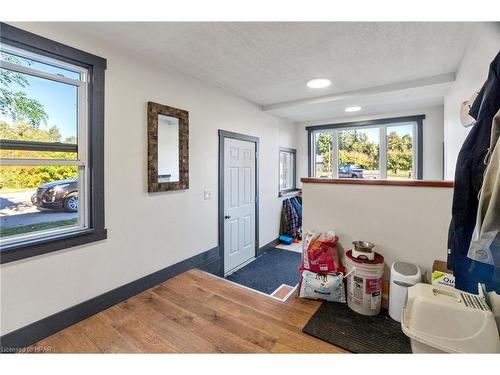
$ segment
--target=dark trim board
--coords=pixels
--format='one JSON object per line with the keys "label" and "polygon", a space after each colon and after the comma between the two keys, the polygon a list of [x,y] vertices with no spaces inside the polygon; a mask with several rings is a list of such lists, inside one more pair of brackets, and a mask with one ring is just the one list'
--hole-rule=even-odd
{"label": "dark trim board", "polygon": [[259,143],[260,141],[258,137],[222,130],[219,129],[218,133],[219,139],[219,148],[218,193],[218,240],[220,259],[220,266],[221,268],[218,275],[224,277],[224,139],[229,138],[241,140],[255,143],[255,193],[256,197],[255,202],[255,256],[259,256],[259,177]]}
{"label": "dark trim board", "polygon": [[40,36],[16,27],[10,25],[6,23],[0,23],[0,33],[2,41],[12,46],[28,50],[31,52],[54,58],[73,64],[85,67],[93,66],[98,67],[104,70],[107,66],[106,59],[57,42]]}
{"label": "dark trim board", "polygon": [[378,125],[398,123],[401,122],[414,121],[417,125],[417,180],[423,180],[423,120],[427,117],[424,115],[414,115],[412,116],[408,116],[389,118],[385,118],[362,121],[358,121],[338,123],[321,125],[309,126],[305,128],[307,130],[308,150],[308,177],[312,179],[313,175],[311,154],[312,150],[312,135],[314,131],[333,129],[340,129]]}
{"label": "dark trim board", "polygon": [[22,259],[45,254],[55,251],[105,240],[107,239],[107,229],[104,228],[100,230],[86,229],[46,237],[38,239],[28,240],[21,243],[16,243],[2,246],[0,254],[0,263],[6,263]]}
{"label": "dark trim board", "polygon": [[311,156],[312,150],[312,137],[313,131],[306,128],[307,130],[307,155],[308,161],[307,176],[309,177],[313,177],[312,162]]}
{"label": "dark trim board", "polygon": [[220,267],[219,249],[216,247],[209,250],[124,285],[98,296],[33,323],[6,334],[0,337],[0,353],[10,353],[35,343],[74,324],[106,309],[122,301],[142,292],[184,272],[194,268],[198,268],[208,272],[215,273]]}
{"label": "dark trim board", "polygon": [[379,125],[383,124],[396,123],[410,121],[417,121],[425,119],[425,115],[416,115],[412,116],[408,116],[388,118],[375,119],[371,120],[347,122],[330,124],[310,126],[305,128],[308,132],[313,131],[330,129],[341,128],[359,127],[366,126]]}
{"label": "dark trim board", "polygon": [[280,146],[280,148],[279,146],[280,151],[288,152],[296,154],[296,149],[294,148]]}

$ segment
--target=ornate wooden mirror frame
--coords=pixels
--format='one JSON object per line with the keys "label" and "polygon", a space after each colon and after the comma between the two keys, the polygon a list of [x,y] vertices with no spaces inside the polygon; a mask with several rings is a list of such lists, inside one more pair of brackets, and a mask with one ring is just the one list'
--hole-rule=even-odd
{"label": "ornate wooden mirror frame", "polygon": [[[148,192],[156,192],[189,189],[189,115],[187,111],[180,109],[152,102],[148,102]],[[178,132],[179,138],[178,142],[179,148],[179,180],[170,182],[159,182],[158,165],[158,116],[161,115],[178,118]]]}

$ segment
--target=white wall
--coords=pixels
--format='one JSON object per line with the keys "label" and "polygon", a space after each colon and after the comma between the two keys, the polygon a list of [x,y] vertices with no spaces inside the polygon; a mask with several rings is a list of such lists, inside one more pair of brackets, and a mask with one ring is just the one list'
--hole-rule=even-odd
{"label": "white wall", "polygon": [[454,180],[456,162],[459,151],[470,129],[462,126],[460,120],[460,112],[461,104],[472,96],[476,91],[480,90],[487,77],[489,66],[494,57],[499,53],[500,45],[500,22],[481,25],[478,32],[471,41],[467,49],[456,75],[456,79],[454,83],[450,88],[444,100],[445,134],[445,179]]}
{"label": "white wall", "polygon": [[307,140],[307,131],[304,129],[308,126],[368,120],[396,117],[419,115],[424,114],[426,117],[423,123],[423,134],[424,138],[423,143],[423,178],[427,180],[439,180],[443,179],[443,155],[444,127],[443,106],[434,106],[434,107],[418,109],[411,111],[386,113],[374,116],[359,116],[329,119],[315,122],[299,123],[296,128],[297,134],[297,150],[298,168],[297,173],[299,177],[307,177],[308,169]]}
{"label": "white wall", "polygon": [[[113,45],[106,45],[69,32],[62,24],[56,26],[40,23],[16,24],[16,26],[108,59],[106,78],[105,136],[106,220],[108,239],[99,243],[69,249],[2,265],[1,270],[1,334],[4,334],[190,257],[217,246],[218,128],[260,137],[260,246],[278,237],[281,201],[278,197],[278,155],[280,143],[286,139],[287,146],[293,146],[293,137],[289,133],[291,124],[264,113],[259,107],[227,92],[162,65],[160,61],[148,62],[114,49]],[[147,194],[147,139],[146,104],[148,100],[188,110],[190,117],[190,190],[151,194]],[[212,190],[212,200],[203,200],[204,189]]]}
{"label": "white wall", "polygon": [[297,138],[296,125],[292,121],[285,119],[280,119],[279,124],[279,146],[284,147],[293,148],[297,148]]}
{"label": "white wall", "polygon": [[376,251],[382,254],[388,267],[395,261],[404,261],[416,264],[424,271],[429,271],[434,260],[446,260],[448,227],[450,222],[453,188],[384,186],[370,185],[329,184],[303,183],[303,230],[316,230],[321,231],[334,230],[339,237],[340,247],[347,250],[352,248],[352,241],[359,240],[370,241],[376,245]]}

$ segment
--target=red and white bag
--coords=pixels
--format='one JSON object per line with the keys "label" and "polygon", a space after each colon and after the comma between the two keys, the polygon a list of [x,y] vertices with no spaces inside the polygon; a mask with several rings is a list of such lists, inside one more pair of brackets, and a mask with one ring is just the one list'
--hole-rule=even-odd
{"label": "red and white bag", "polygon": [[302,263],[301,270],[306,270],[317,273],[324,273],[343,272],[339,259],[337,247],[337,238],[334,232],[330,231],[323,233],[318,233],[310,231],[305,234],[303,240]]}

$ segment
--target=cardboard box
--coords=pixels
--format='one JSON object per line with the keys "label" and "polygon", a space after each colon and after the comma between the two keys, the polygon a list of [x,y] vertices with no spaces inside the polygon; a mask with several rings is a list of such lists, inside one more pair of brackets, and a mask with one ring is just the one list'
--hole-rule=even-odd
{"label": "cardboard box", "polygon": [[443,261],[435,260],[433,264],[432,271],[432,285],[437,285],[449,287],[454,288],[455,284],[455,279],[453,275],[453,272],[447,269],[447,263]]}

